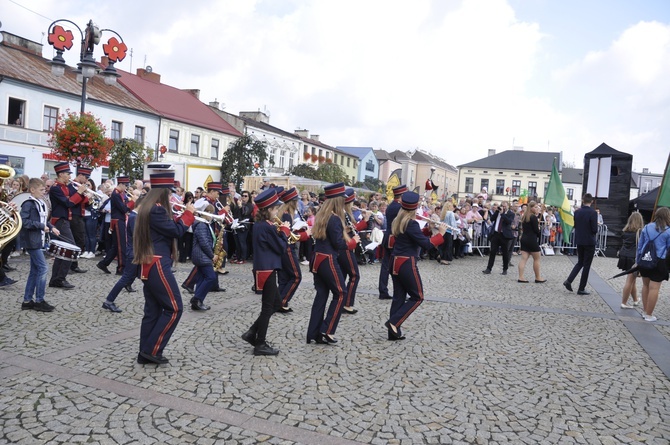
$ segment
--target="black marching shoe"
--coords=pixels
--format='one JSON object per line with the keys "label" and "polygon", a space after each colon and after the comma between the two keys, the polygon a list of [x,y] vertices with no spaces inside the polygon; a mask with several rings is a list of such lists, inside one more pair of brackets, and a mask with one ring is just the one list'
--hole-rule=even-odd
{"label": "black marching shoe", "polygon": [[49,287],[57,288],[61,288],[69,290],[69,289],[73,289],[75,286],[71,284],[66,281],[64,281],[60,283],[54,282],[49,283]]}
{"label": "black marching shoe", "polygon": [[579,295],[590,295],[590,292],[585,290],[578,290],[577,293]]}
{"label": "black marching shoe", "polygon": [[379,298],[381,300],[389,300],[393,299],[393,297],[389,295],[380,295]]}
{"label": "black marching shoe", "polygon": [[503,270],[501,273],[501,275],[507,275],[507,270]]}
{"label": "black marching shoe", "polygon": [[486,269],[481,272],[484,274],[491,274],[491,269]]}
{"label": "black marching shoe", "polygon": [[143,352],[139,352],[137,360],[138,364],[165,364],[170,363],[168,359],[161,355],[156,356]]}
{"label": "black marching shoe", "polygon": [[205,305],[202,301],[196,299],[192,299],[191,302],[191,307],[193,310],[200,311],[206,311],[210,309],[210,306]]}
{"label": "black marching shoe", "polygon": [[225,292],[226,290],[227,289],[218,286],[210,290],[210,292]]}
{"label": "black marching shoe", "polygon": [[52,312],[55,308],[55,307],[51,305],[44,300],[40,302],[35,302],[32,308],[34,310],[40,312]]}
{"label": "black marching shoe", "polygon": [[111,274],[111,272],[105,265],[100,262],[99,261],[96,265],[96,267],[102,271],[107,274]]}
{"label": "black marching shoe", "polygon": [[388,340],[396,341],[399,340],[404,340],[406,337],[402,335],[400,331],[394,331],[393,327],[389,321],[388,320],[385,324],[386,328],[387,326],[388,334]]}
{"label": "black marching shoe", "polygon": [[181,287],[191,294],[194,294],[194,288],[192,286],[188,287],[185,283],[181,285]]}
{"label": "black marching shoe", "polygon": [[268,342],[263,342],[262,344],[258,345],[255,346],[254,351],[254,355],[257,356],[273,356],[278,355],[279,351],[279,349],[274,348],[267,343]]}
{"label": "black marching shoe", "polygon": [[82,269],[77,266],[78,267],[72,268],[70,270],[71,272],[78,273],[85,273],[88,271],[83,269]]}
{"label": "black marching shoe", "polygon": [[573,290],[571,283],[566,280],[566,281],[563,282],[563,286],[569,291],[572,292]]}
{"label": "black marching shoe", "polygon": [[116,306],[114,302],[110,302],[106,301],[104,303],[103,301],[102,308],[103,308],[115,313],[119,313],[123,311],[118,307]]}
{"label": "black marching shoe", "polygon": [[289,313],[293,312],[293,309],[289,307],[280,307],[277,311],[277,312],[282,313]]}
{"label": "black marching shoe", "polygon": [[129,285],[128,285],[124,287],[127,292],[132,293],[136,292],[136,291],[132,286],[130,283]]}
{"label": "black marching shoe", "polygon": [[355,314],[359,311],[358,310],[354,308],[350,309],[344,308],[342,310],[343,313],[348,314]]}
{"label": "black marching shoe", "polygon": [[248,331],[241,335],[241,338],[248,343],[253,346],[255,346],[256,342],[256,333],[249,329]]}
{"label": "black marching shoe", "polygon": [[326,343],[330,344],[334,344],[338,343],[338,340],[328,334],[322,333],[321,336],[323,337],[321,337]]}

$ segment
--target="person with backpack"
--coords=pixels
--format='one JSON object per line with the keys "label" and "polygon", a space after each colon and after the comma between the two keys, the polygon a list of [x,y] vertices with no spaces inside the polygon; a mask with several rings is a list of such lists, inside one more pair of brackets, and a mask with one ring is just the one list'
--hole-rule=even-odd
{"label": "person with backpack", "polygon": [[668,251],[670,244],[670,209],[666,207],[660,207],[655,214],[655,221],[645,226],[641,233],[638,245],[636,261],[643,284],[642,291],[643,315],[644,321],[653,322],[658,319],[652,315],[658,299],[661,282],[669,280]]}

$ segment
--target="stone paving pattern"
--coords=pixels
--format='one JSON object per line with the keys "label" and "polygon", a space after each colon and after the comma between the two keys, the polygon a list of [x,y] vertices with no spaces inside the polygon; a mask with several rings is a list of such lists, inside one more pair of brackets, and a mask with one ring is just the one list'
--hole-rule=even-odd
{"label": "stone paving pattern", "polygon": [[[442,267],[432,260],[419,262],[427,300],[403,326],[407,341],[388,342],[384,326],[390,302],[378,300],[376,287],[379,265],[363,265],[355,315],[343,315],[337,334],[338,346],[306,345],[304,338],[313,296],[312,278],[303,265],[304,280],[293,301],[293,313],[272,316],[268,337],[282,351],[278,357],[253,357],[251,348],[239,338],[260,312],[260,297],[251,293],[251,264],[227,266],[231,273],[219,279],[228,292],[208,295],[209,312],[195,313],[187,309],[164,354],[172,361],[167,366],[143,366],[135,363],[143,301],[141,293],[122,293],[116,302],[125,312],[116,315],[100,308],[104,296],[118,278],[98,271],[93,260],[79,261],[90,272],[69,276],[77,290],[63,291],[47,288],[47,299],[57,310],[49,314],[19,310],[28,267],[26,256],[11,260],[18,270],[8,275],[21,280],[15,286],[0,288],[0,299],[4,308],[0,320],[0,443],[68,443],[325,444],[509,443],[670,444],[670,381],[659,360],[643,348],[645,334],[658,334],[655,346],[667,349],[670,337],[670,283],[664,283],[655,315],[660,319],[655,325],[641,320],[638,310],[618,309],[623,278],[606,280],[617,272],[616,259],[595,258],[590,283],[603,279],[607,287],[589,287],[593,294],[584,298],[568,292],[560,285],[572,268],[572,256],[543,257],[543,271],[548,283],[517,284],[516,268],[501,277],[499,257],[491,275],[482,275],[485,259],[473,256]],[[177,278],[181,283],[191,268],[179,264]],[[533,279],[530,266],[525,278]]]}

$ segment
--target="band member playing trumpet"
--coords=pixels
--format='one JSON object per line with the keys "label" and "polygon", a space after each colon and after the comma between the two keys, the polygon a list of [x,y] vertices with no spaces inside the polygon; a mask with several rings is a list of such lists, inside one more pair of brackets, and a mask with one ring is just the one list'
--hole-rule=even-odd
{"label": "band member playing trumpet", "polygon": [[401,208],[391,227],[393,239],[393,250],[391,258],[392,277],[394,289],[389,320],[384,324],[387,328],[389,340],[404,340],[400,327],[411,314],[424,301],[423,288],[417,265],[418,250],[422,247],[427,250],[442,245],[447,228],[445,224],[438,224],[439,234],[429,238],[424,235],[416,219],[416,211],[419,200],[419,194],[412,192],[405,192],[401,199]]}
{"label": "band member playing trumpet", "polygon": [[168,363],[168,359],[164,357],[162,353],[179,321],[183,308],[179,287],[172,272],[173,259],[177,255],[174,241],[182,236],[194,221],[193,204],[188,204],[178,220],[174,221],[170,201],[170,192],[174,184],[174,172],[163,172],[150,175],[151,189],[145,197],[137,215],[134,237],[134,263],[140,266],[140,276],[144,284],[143,292],[145,298],[144,313],[140,333],[140,345],[137,362],[141,364],[153,363],[158,364]]}
{"label": "band member playing trumpet", "polygon": [[108,267],[115,258],[117,259],[116,275],[122,275],[126,257],[127,229],[126,231],[127,214],[134,208],[134,201],[130,201],[126,191],[130,180],[128,176],[119,176],[117,179],[117,186],[113,191],[110,199],[111,207],[111,217],[110,230],[112,233],[112,248],[107,250],[105,257],[96,266],[104,272],[110,274]]}
{"label": "band member playing trumpet", "polygon": [[[217,238],[210,223],[212,217],[208,216],[203,216],[207,222],[196,221],[193,227],[193,245],[191,257],[194,265],[197,269],[197,280],[195,284],[195,292],[193,298],[190,299],[191,308],[196,311],[205,311],[211,308],[203,302],[210,290],[217,285],[217,276],[212,265],[218,260],[218,256],[214,252],[214,244]],[[215,209],[211,204],[205,208],[205,212],[212,214]]]}
{"label": "band member playing trumpet", "polygon": [[[86,206],[89,205],[89,198],[85,195],[81,202],[72,208],[72,217],[70,223],[71,229],[75,244],[80,248],[83,254],[86,250],[86,232],[84,218],[86,210]],[[86,180],[90,175],[93,169],[86,167],[78,166],[75,180],[79,184],[86,184]],[[77,260],[71,262],[70,267],[70,271],[76,273],[84,273],[88,271],[80,268]],[[78,187],[72,183],[68,183],[68,187],[71,195],[76,194]]]}
{"label": "band member playing trumpet", "polygon": [[[50,188],[49,193],[50,201],[52,206],[51,223],[60,233],[60,238],[69,243],[74,243],[74,238],[71,229],[70,222],[72,218],[72,213],[81,202],[85,199],[86,185],[82,184],[72,193],[69,186],[71,171],[69,162],[62,162],[55,165],[54,169],[57,175],[57,182]],[[52,275],[50,280],[49,287],[55,287],[67,289],[73,289],[75,286],[67,282],[66,278],[71,266],[69,261],[59,258],[55,258],[52,270]]]}
{"label": "band member playing trumpet", "polygon": [[[345,249],[339,251],[338,258],[338,263],[345,279],[349,276],[349,280],[346,285],[346,289],[344,305],[342,311],[347,314],[354,314],[358,312],[354,307],[355,299],[355,295],[360,279],[360,274],[355,247],[353,250]],[[352,208],[356,195],[353,188],[348,188],[345,192],[345,205],[344,209],[345,215],[345,221],[351,222],[352,226],[347,226],[345,229],[350,237],[354,237],[359,231],[367,229],[370,213],[366,211],[362,211],[363,219],[354,225],[355,220],[352,213]]]}
{"label": "band member playing trumpet", "polygon": [[[278,273],[278,284],[281,301],[281,307],[278,312],[286,313],[293,311],[288,305],[302,280],[302,276],[298,256],[298,245],[295,243],[290,243],[281,256],[282,266]],[[279,198],[285,203],[279,210],[282,221],[286,222],[292,225],[296,216],[298,199],[298,194],[295,186],[283,192]],[[311,231],[308,227],[307,229],[299,233],[299,242],[306,242],[310,239]]]}
{"label": "band member playing trumpet", "polygon": [[384,233],[382,244],[383,251],[379,279],[379,299],[392,299],[388,291],[388,281],[391,255],[392,249],[389,245],[389,241],[392,224],[401,207],[400,201],[403,194],[409,190],[405,184],[392,188],[394,196],[394,201],[388,205],[386,212],[387,229]]}
{"label": "band member playing trumpet", "polygon": [[[325,199],[316,216],[312,234],[316,242],[313,256],[311,260],[310,269],[313,274],[316,293],[311,313],[306,339],[308,344],[314,341],[320,344],[333,344],[338,341],[333,337],[338,325],[344,302],[344,278],[337,259],[339,252],[348,249],[354,249],[360,240],[358,236],[350,237],[345,233],[344,212],[344,200],[345,190],[344,183],[336,183],[324,187]],[[324,314],[328,297],[332,291],[333,297],[324,320]]]}
{"label": "band member playing trumpet", "polygon": [[262,294],[262,305],[260,314],[249,330],[242,335],[242,339],[254,346],[254,355],[277,355],[280,351],[268,344],[266,340],[267,331],[270,319],[274,312],[278,310],[281,304],[277,283],[277,271],[283,267],[281,257],[287,246],[287,238],[290,232],[290,226],[285,221],[283,224],[275,223],[281,202],[278,197],[275,189],[268,189],[261,193],[254,199],[258,209],[255,226],[252,236],[252,241],[255,251],[259,253],[253,257],[254,290],[258,294]]}

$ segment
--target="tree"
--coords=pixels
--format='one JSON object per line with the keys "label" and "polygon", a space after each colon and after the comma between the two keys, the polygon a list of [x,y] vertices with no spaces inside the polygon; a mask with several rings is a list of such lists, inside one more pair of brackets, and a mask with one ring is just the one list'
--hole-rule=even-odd
{"label": "tree", "polygon": [[344,171],[339,165],[333,164],[323,163],[317,169],[318,179],[325,182],[332,183],[344,182],[346,186],[350,183]]}
{"label": "tree", "polygon": [[254,174],[262,175],[266,172],[262,167],[267,159],[270,165],[274,165],[274,161],[268,157],[265,142],[258,141],[245,134],[234,142],[224,153],[222,158],[221,173],[222,182],[228,181],[233,182],[239,191],[245,177]]}
{"label": "tree", "polygon": [[309,164],[297,164],[288,172],[292,175],[310,179],[315,179],[315,180],[319,179],[317,170]]}
{"label": "tree", "polygon": [[143,167],[147,160],[151,160],[153,156],[153,150],[145,146],[134,139],[124,138],[114,142],[114,144],[109,161],[109,176],[113,177],[120,174],[129,176],[131,181],[138,179],[143,179],[144,173]]}
{"label": "tree", "polygon": [[386,189],[386,187],[384,183],[380,180],[376,178],[366,178],[364,182],[364,185],[369,189],[373,191],[383,193]]}

